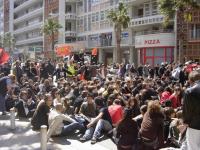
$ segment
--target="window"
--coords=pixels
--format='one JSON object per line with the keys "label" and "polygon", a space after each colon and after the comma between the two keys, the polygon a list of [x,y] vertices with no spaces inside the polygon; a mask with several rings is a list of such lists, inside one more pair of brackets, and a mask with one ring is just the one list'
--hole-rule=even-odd
{"label": "window", "polygon": [[94,13],[92,15],[92,22],[95,22],[95,17],[96,17]]}
{"label": "window", "polygon": [[104,20],[105,16],[105,15],[104,11],[101,11],[100,16],[100,20]]}
{"label": "window", "polygon": [[97,12],[96,15],[96,21],[99,21],[99,12]]}
{"label": "window", "polygon": [[88,31],[92,30],[91,29],[91,15],[88,15]]}
{"label": "window", "polygon": [[72,12],[72,9],[71,5],[66,5],[65,12],[68,13]]}
{"label": "window", "polygon": [[141,9],[138,9],[138,16],[139,18],[143,17],[143,8],[139,8]]}
{"label": "window", "polygon": [[72,22],[66,22],[66,25],[65,30],[67,31],[71,31],[71,26],[72,28],[71,23]]}
{"label": "window", "polygon": [[194,24],[192,25],[191,34],[191,39],[200,39],[200,24]]}
{"label": "window", "polygon": [[156,15],[158,12],[157,7],[158,9],[157,2],[158,1],[153,1],[152,4],[152,15]]}
{"label": "window", "polygon": [[149,16],[150,14],[150,4],[149,3],[145,3],[144,6],[144,10],[145,16]]}

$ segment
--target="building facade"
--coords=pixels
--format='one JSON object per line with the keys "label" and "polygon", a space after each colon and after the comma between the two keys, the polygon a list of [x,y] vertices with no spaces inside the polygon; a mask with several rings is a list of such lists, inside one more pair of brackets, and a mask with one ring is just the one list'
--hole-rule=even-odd
{"label": "building facade", "polygon": [[194,10],[191,12],[192,16],[192,20],[187,22],[185,20],[184,22],[184,17],[182,13],[178,12],[177,23],[177,50],[178,48],[177,55],[178,59],[182,60],[180,61],[182,62],[192,60],[198,62],[200,62],[200,10]]}
{"label": "building facade", "polygon": [[[119,0],[85,0],[75,1],[67,0],[60,3],[58,15],[59,19],[59,23],[66,28],[61,28],[61,33],[65,34],[59,34],[58,43],[66,43],[73,46],[75,51],[82,49],[89,51],[94,48],[98,48],[99,62],[110,63],[116,62],[115,51],[116,44],[115,39],[115,34],[113,29],[113,25],[106,17],[108,13],[111,9],[116,9],[119,2]],[[173,28],[173,24],[167,28],[163,28],[162,24],[164,20],[162,15],[158,12],[158,4],[156,0],[126,0],[128,7],[128,13],[131,19],[129,28],[123,31],[121,37],[121,45],[123,52],[123,57],[124,61],[139,64],[144,64],[148,63],[152,65],[163,62],[172,62],[173,60],[175,44],[175,34]]]}
{"label": "building facade", "polygon": [[43,36],[41,32],[41,27],[43,23],[43,0],[11,0],[13,1],[8,0],[4,0],[4,33],[10,32],[11,34],[15,39],[15,50],[19,53],[23,53],[28,55],[26,56],[32,56],[28,54],[30,53],[31,54],[35,54],[35,51],[42,51],[43,43]]}
{"label": "building facade", "polygon": [[[4,32],[12,32],[16,40],[16,47],[22,51],[32,51],[36,47],[43,48],[43,54],[48,56],[48,52],[52,50],[49,38],[40,32],[41,31],[41,27],[48,18],[55,18],[62,26],[58,35],[55,35],[55,44],[61,44],[65,43],[72,46],[75,53],[82,49],[89,53],[94,48],[98,48],[98,53],[99,61],[108,64],[116,62],[115,51],[116,44],[115,39],[115,34],[113,29],[113,25],[106,17],[108,13],[111,9],[116,9],[119,2],[119,0],[12,0],[14,1],[4,0]],[[157,0],[124,0],[128,7],[128,13],[131,19],[129,28],[122,31],[121,38],[121,48],[123,51],[123,60],[127,62],[138,64],[144,64],[148,63],[152,65],[166,61],[169,62],[173,61],[173,57],[175,52],[175,34],[172,25],[167,28],[163,28],[162,24],[163,22],[163,16],[159,13]]]}
{"label": "building facade", "polygon": [[4,8],[3,5],[4,7],[3,1],[4,0],[0,0],[0,36],[2,36],[4,32]]}

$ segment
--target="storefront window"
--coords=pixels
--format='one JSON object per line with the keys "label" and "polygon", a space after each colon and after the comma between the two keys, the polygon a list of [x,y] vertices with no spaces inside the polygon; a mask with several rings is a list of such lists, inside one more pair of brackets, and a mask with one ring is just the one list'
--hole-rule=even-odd
{"label": "storefront window", "polygon": [[151,48],[146,48],[146,56],[153,56],[153,49]]}
{"label": "storefront window", "polygon": [[161,64],[162,62],[166,62],[171,63],[173,60],[173,48],[171,47],[158,47],[156,48],[146,48],[140,49],[140,58],[141,64],[145,64],[147,63],[153,66],[155,66],[157,64]]}
{"label": "storefront window", "polygon": [[156,56],[163,57],[164,55],[164,48],[154,48],[154,56]]}

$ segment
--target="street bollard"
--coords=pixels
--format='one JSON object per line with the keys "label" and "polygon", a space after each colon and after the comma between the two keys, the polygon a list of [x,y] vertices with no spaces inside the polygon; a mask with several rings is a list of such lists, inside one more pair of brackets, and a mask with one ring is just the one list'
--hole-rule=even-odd
{"label": "street bollard", "polygon": [[16,129],[15,128],[15,110],[16,109],[12,108],[10,110],[10,125],[12,130]]}
{"label": "street bollard", "polygon": [[40,132],[41,136],[41,142],[40,140],[41,144],[40,142],[41,148],[41,150],[47,150],[47,126],[46,125],[42,125],[41,128]]}

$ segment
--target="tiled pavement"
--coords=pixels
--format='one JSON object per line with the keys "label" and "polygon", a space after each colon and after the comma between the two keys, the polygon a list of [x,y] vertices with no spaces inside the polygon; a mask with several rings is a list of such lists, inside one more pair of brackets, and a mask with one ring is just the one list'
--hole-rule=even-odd
{"label": "tiled pavement", "polygon": [[[40,133],[31,130],[30,122],[26,120],[22,121],[23,120],[17,120],[16,118],[16,127],[15,131],[10,129],[10,125],[9,116],[7,115],[5,116],[0,116],[0,150],[40,150]],[[47,147],[48,150],[115,150],[117,149],[114,143],[109,139],[105,139],[93,145],[90,144],[90,141],[83,143],[79,142],[75,136],[73,137],[74,136],[71,137],[53,138],[48,142]]]}

